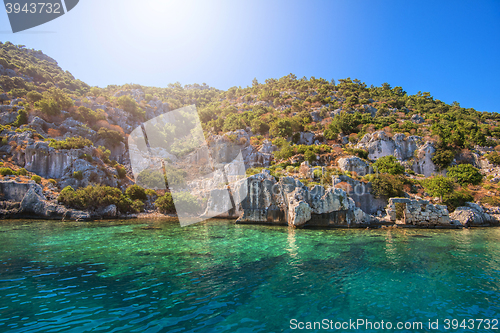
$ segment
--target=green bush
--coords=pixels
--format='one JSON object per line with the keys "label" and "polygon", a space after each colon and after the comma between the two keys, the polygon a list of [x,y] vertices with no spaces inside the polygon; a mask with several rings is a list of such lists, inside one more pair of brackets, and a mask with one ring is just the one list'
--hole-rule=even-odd
{"label": "green bush", "polygon": [[440,170],[447,168],[451,163],[454,159],[455,154],[450,150],[442,149],[437,149],[432,158],[432,162],[439,167]]}
{"label": "green bush", "polygon": [[404,192],[403,188],[404,184],[404,181],[401,176],[397,175],[385,174],[380,174],[375,176],[371,182],[372,186],[372,192],[375,197],[399,197],[404,196]]}
{"label": "green bush", "polygon": [[490,153],[486,155],[487,160],[491,163],[495,165],[500,165],[500,153],[499,155],[497,151]]}
{"label": "green bush", "polygon": [[29,173],[28,172],[25,168],[22,168],[18,170],[17,173],[18,175],[25,176]]}
{"label": "green bush", "polygon": [[36,91],[31,91],[27,93],[26,97],[28,101],[32,102],[36,102],[40,101],[43,97],[44,96],[40,93]]}
{"label": "green bush", "polygon": [[118,178],[122,179],[126,177],[127,173],[126,169],[122,166],[120,165],[116,165],[115,168],[118,174]]}
{"label": "green bush", "polygon": [[499,198],[495,196],[485,196],[480,199],[481,204],[486,204],[492,206],[500,207],[500,198]]}
{"label": "green bush", "polygon": [[347,154],[354,155],[355,155],[363,159],[368,159],[368,156],[369,154],[367,150],[354,148],[345,148],[344,150]]}
{"label": "green bush", "polygon": [[18,115],[15,122],[12,125],[16,127],[20,127],[20,126],[28,123],[28,114],[24,109],[20,109],[18,112]]}
{"label": "green bush", "polygon": [[144,210],[144,202],[140,201],[142,200],[137,199],[132,202],[130,209],[131,211],[136,213],[143,212]]}
{"label": "green bush", "polygon": [[310,150],[307,150],[304,155],[305,160],[309,162],[310,163],[314,162],[315,160],[316,162],[316,154]]}
{"label": "green bush", "polygon": [[100,139],[104,139],[109,146],[115,146],[119,144],[121,142],[123,142],[124,138],[118,131],[112,130],[105,128],[100,128],[97,133],[98,138]]}
{"label": "green bush", "polygon": [[41,177],[37,175],[33,175],[31,178],[31,180],[35,181],[36,183],[40,184],[42,179]]}
{"label": "green bush", "polygon": [[423,181],[423,185],[426,191],[428,192],[433,196],[439,197],[441,202],[443,202],[443,197],[452,193],[455,185],[452,179],[442,176],[434,176]]}
{"label": "green bush", "polygon": [[135,184],[130,186],[126,189],[125,193],[130,199],[135,200],[143,200],[141,201],[147,200],[147,196],[145,190],[140,186]]}
{"label": "green bush", "polygon": [[173,194],[173,196],[176,208],[184,212],[187,212],[195,214],[199,213],[200,209],[201,208],[197,198],[190,193],[188,192],[178,192]]}
{"label": "green bush", "polygon": [[87,210],[95,210],[106,207],[113,204],[117,206],[118,210],[122,213],[135,212],[139,205],[131,200],[118,189],[112,187],[99,185],[93,186],[90,185],[85,188],[81,188],[76,191],[69,186],[63,189],[58,197],[58,201],[68,207],[76,209]]}
{"label": "green bush", "polygon": [[0,175],[4,176],[11,175],[15,175],[15,173],[12,169],[3,167],[1,168],[0,169]]}
{"label": "green bush", "polygon": [[394,156],[390,155],[382,157],[381,157],[373,164],[373,168],[376,172],[383,173],[387,173],[393,175],[403,174],[405,169],[404,168]]}
{"label": "green bush", "polygon": [[454,211],[457,207],[464,206],[466,202],[473,202],[474,200],[471,194],[465,190],[463,189],[462,189],[458,191],[454,191],[447,195],[443,198],[443,203],[447,206],[448,210],[450,213]]}
{"label": "green bush", "polygon": [[83,173],[80,169],[80,171],[77,171],[73,172],[73,178],[78,180],[82,180],[83,178]]}
{"label": "green bush", "polygon": [[57,185],[57,181],[54,179],[50,179],[48,180],[49,182],[50,183],[54,185]]}
{"label": "green bush", "polygon": [[450,168],[449,167],[447,176],[453,179],[461,185],[471,184],[476,185],[480,184],[483,178],[483,176],[478,169],[473,166],[469,164],[461,164]]}
{"label": "green bush", "polygon": [[165,214],[168,213],[175,213],[175,205],[174,205],[171,193],[166,193],[165,195],[161,196],[155,201],[155,205],[159,210],[160,212]]}
{"label": "green bush", "polygon": [[57,149],[81,149],[87,146],[91,147],[94,144],[90,140],[85,138],[79,137],[69,137],[64,140],[58,141],[53,141],[48,145],[51,147]]}
{"label": "green bush", "polygon": [[129,113],[134,117],[138,119],[143,119],[145,115],[145,111],[144,111],[140,108],[135,100],[129,95],[125,95],[120,97],[119,97],[117,101],[118,105],[125,111]]}

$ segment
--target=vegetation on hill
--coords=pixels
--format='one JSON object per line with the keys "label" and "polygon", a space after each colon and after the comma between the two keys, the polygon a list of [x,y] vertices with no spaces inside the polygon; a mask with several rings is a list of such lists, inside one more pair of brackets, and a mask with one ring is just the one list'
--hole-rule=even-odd
{"label": "vegetation on hill", "polygon": [[[500,114],[464,108],[457,102],[446,104],[425,91],[410,95],[401,87],[385,83],[378,87],[370,86],[357,79],[328,80],[321,78],[299,78],[293,74],[278,78],[270,78],[261,83],[254,79],[250,87],[230,87],[226,92],[203,84],[182,85],[174,83],[162,88],[132,84],[91,87],[60,68],[56,61],[38,51],[8,42],[0,44],[0,100],[0,104],[7,103],[15,115],[0,125],[0,147],[11,152],[25,148],[29,139],[50,141],[50,147],[57,149],[95,148],[80,157],[94,164],[100,160],[110,167],[123,189],[127,188],[127,167],[111,160],[111,152],[126,145],[131,131],[145,121],[159,114],[195,104],[204,133],[194,133],[197,118],[182,112],[177,125],[154,123],[158,142],[178,157],[196,150],[198,136],[208,137],[238,130],[251,130],[249,145],[258,150],[267,138],[276,146],[269,169],[275,177],[291,175],[310,185],[320,182],[331,184],[330,175],[345,174],[360,181],[372,181],[374,194],[378,196],[401,196],[407,193],[436,196],[452,210],[467,199],[500,205],[497,199],[481,199],[499,194],[493,173],[488,178],[477,159],[484,158],[494,167],[500,166]],[[432,155],[432,161],[441,173],[425,180],[411,170],[412,158],[403,163],[393,156],[382,157],[375,161],[368,161],[369,152],[356,146],[367,134],[383,130],[388,137],[400,133],[419,136],[422,142],[431,142],[436,151]],[[129,186],[125,193],[118,189],[101,187],[72,190],[66,188],[61,192],[60,201],[73,208],[100,209],[103,205],[116,204],[121,212],[140,210],[137,201],[145,201],[144,188]],[[138,183],[147,187],[185,186],[187,171],[170,165],[164,171],[144,171],[138,175]],[[371,164],[377,175],[359,176],[354,172],[340,171],[335,162],[344,155],[355,155]],[[165,212],[173,212],[173,199],[168,192],[156,198],[156,207]],[[13,140],[8,131],[31,135],[27,140]],[[303,160],[324,170],[306,170],[299,165]],[[199,203],[196,199],[186,197],[178,200],[196,208]],[[192,140],[181,141],[172,139],[189,132]],[[16,175],[16,171],[3,167],[1,175]],[[304,141],[303,132],[309,132],[314,143]],[[251,174],[262,170],[256,167],[246,172]],[[36,126],[29,122],[38,117]],[[84,177],[76,172],[73,179]]]}

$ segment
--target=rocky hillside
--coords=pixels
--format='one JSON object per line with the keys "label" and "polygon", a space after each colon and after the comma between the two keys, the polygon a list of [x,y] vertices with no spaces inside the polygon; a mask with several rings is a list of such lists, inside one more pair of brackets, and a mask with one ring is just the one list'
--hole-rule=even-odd
{"label": "rocky hillside", "polygon": [[[145,189],[137,185],[131,169],[128,142],[129,135],[144,122],[185,106],[195,105],[208,143],[217,147],[214,158],[230,155],[235,147],[241,151],[247,175],[276,185],[294,183],[294,187],[277,197],[257,203],[243,200],[221,214],[248,222],[274,222],[302,225],[326,218],[333,222],[364,225],[400,221],[416,224],[435,218],[436,224],[455,225],[448,217],[452,212],[464,225],[492,223],[499,206],[500,151],[500,115],[462,108],[458,102],[447,104],[433,97],[427,92],[409,95],[402,89],[385,83],[379,87],[370,87],[358,80],[345,79],[328,81],[321,78],[298,78],[293,74],[259,83],[255,78],[250,87],[233,87],[224,92],[204,84],[184,85],[177,83],[162,88],[134,85],[91,87],[60,68],[55,60],[38,51],[7,43],[0,43],[0,174],[1,179],[0,210],[3,216],[37,216],[84,219],[146,213],[176,213],[169,189]],[[181,129],[164,126],[155,128],[169,148],[164,158],[172,167],[165,171],[170,188],[176,180],[191,192],[182,199],[200,214],[214,209],[211,192],[220,182],[231,188],[224,177],[201,183],[189,178],[189,170],[175,162],[179,154],[188,154],[193,167],[203,160],[203,151],[194,147],[180,147],[168,139]],[[436,213],[430,217],[422,212],[422,204]],[[404,198],[403,202],[389,202],[389,198]],[[31,204],[36,196],[41,204],[36,207]],[[259,186],[260,195],[267,193],[265,188]],[[413,218],[417,210],[420,218]]]}

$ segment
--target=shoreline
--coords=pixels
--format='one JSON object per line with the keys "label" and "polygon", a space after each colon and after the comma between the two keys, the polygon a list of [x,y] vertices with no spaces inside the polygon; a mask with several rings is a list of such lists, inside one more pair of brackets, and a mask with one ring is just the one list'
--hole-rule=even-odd
{"label": "shoreline", "polygon": [[[291,227],[295,229],[323,230],[336,229],[362,229],[371,230],[384,229],[388,230],[393,229],[439,229],[443,230],[464,229],[489,228],[496,228],[500,227],[500,223],[492,223],[481,225],[466,226],[462,225],[419,225],[395,223],[384,223],[361,225],[322,225],[306,224],[299,227],[290,225],[283,223],[255,222],[240,222],[232,217],[223,216],[219,217],[214,217],[201,222],[217,220],[221,220],[234,221],[234,224],[239,225],[272,226],[287,228]],[[6,217],[4,216],[0,217],[0,223],[7,221],[18,221],[23,220],[51,222],[78,222],[85,223],[111,221],[127,220],[142,221],[148,220],[167,221],[178,220],[177,216],[173,214],[166,215],[159,213],[153,213],[149,214],[137,214],[125,216],[110,217],[94,218],[83,220],[66,219],[29,216]]]}

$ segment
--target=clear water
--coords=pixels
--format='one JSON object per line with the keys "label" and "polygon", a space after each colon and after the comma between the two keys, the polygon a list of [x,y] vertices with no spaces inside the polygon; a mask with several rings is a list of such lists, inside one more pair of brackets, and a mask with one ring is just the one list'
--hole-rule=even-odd
{"label": "clear water", "polygon": [[[297,230],[279,227],[236,225],[231,221],[214,220],[183,228],[175,221],[107,221],[91,223],[30,221],[0,221],[0,332],[294,332],[289,321],[313,322],[327,319],[336,322],[360,319],[397,322],[440,321],[438,332],[494,332],[485,328],[444,330],[443,319],[498,319],[500,312],[500,229],[444,230]],[[430,330],[404,329],[397,332],[426,332]],[[366,328],[351,331],[378,332]]]}

